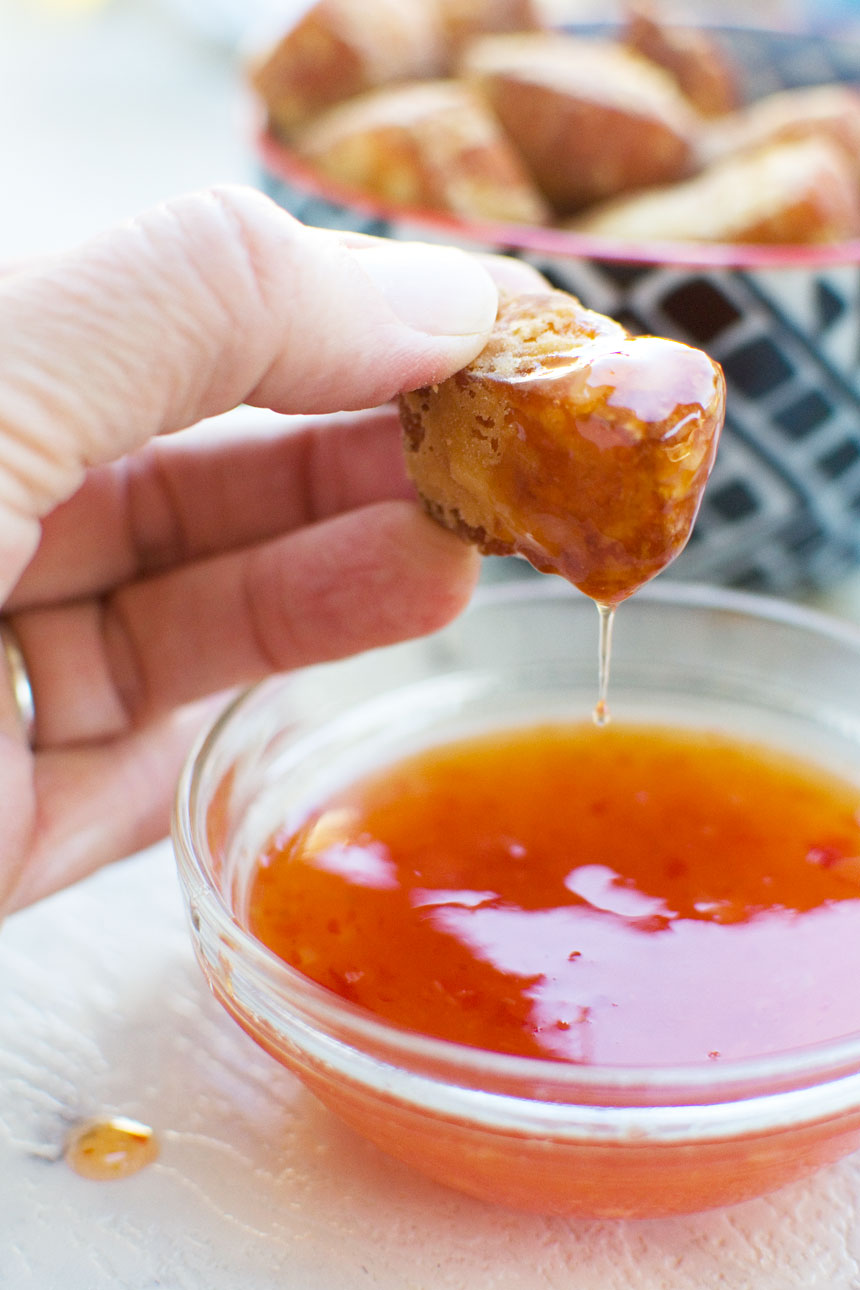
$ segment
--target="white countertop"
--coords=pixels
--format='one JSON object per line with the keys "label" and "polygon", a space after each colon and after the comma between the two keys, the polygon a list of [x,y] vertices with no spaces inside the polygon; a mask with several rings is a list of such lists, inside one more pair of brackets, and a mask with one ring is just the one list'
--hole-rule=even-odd
{"label": "white countertop", "polygon": [[[161,846],[9,921],[0,938],[0,1285],[7,1290],[359,1290],[364,1286],[392,1290],[856,1290],[860,1283],[860,1154],[762,1200],[694,1217],[642,1222],[600,1222],[529,1216],[479,1203],[423,1179],[344,1128],[245,1036],[210,997],[189,947],[168,847]],[[109,1183],[81,1180],[60,1158],[68,1127],[91,1116],[130,1115],[156,1128],[162,1143],[161,1159],[130,1179]]]}
{"label": "white countertop", "polygon": [[[424,1181],[344,1130],[235,1027],[210,998],[192,958],[168,847],[164,844],[10,920],[0,936],[0,1283],[5,1290],[222,1289],[346,1290],[367,1285],[400,1290],[853,1290],[860,1288],[860,1156],[767,1199],[708,1215],[662,1222],[606,1223],[534,1218],[484,1206]],[[49,13],[48,0],[0,0],[0,166],[5,177],[0,216],[0,259],[58,249],[169,195],[218,181],[252,179],[231,49],[196,33],[156,0],[115,0],[84,15]],[[133,1179],[92,1184],[75,1176],[60,1158],[65,1132],[78,1119],[107,1112],[135,1116],[155,1126],[162,1140],[162,1158]],[[821,602],[860,622],[860,574]]]}

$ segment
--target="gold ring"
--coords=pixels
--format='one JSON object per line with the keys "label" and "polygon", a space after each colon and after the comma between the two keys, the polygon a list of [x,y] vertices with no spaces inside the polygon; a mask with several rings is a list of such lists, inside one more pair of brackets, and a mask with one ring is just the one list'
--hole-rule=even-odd
{"label": "gold ring", "polygon": [[30,748],[34,745],[36,724],[34,694],[22,650],[16,633],[7,620],[0,619],[0,641],[21,726]]}

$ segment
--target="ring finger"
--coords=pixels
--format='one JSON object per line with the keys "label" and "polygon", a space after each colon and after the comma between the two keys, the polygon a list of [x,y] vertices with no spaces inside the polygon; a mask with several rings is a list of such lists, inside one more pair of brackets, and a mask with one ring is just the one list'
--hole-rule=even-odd
{"label": "ring finger", "polygon": [[35,702],[37,747],[56,747],[121,735],[182,703],[278,671],[338,657],[434,630],[448,620],[469,597],[476,573],[476,558],[470,548],[426,518],[411,501],[386,501],[322,522],[269,542],[192,563],[123,586],[106,597],[23,611],[11,617],[28,666]]}

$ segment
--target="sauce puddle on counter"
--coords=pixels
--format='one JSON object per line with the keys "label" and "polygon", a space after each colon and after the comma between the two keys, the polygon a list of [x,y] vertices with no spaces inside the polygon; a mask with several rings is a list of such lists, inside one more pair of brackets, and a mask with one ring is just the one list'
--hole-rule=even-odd
{"label": "sauce puddle on counter", "polygon": [[151,1127],[123,1116],[118,1116],[104,1119],[89,1121],[76,1127],[67,1140],[64,1155],[67,1164],[80,1176],[97,1181],[111,1181],[129,1177],[151,1164],[157,1159],[159,1152],[158,1138]]}
{"label": "sauce puddle on counter", "polygon": [[249,926],[283,960],[340,996],[410,1030],[504,1053],[610,1065],[696,1063],[760,1056],[860,1031],[860,807],[860,787],[777,751],[698,730],[580,725],[511,729],[429,749],[355,782],[315,809],[298,829],[276,836],[260,859],[251,890]]}

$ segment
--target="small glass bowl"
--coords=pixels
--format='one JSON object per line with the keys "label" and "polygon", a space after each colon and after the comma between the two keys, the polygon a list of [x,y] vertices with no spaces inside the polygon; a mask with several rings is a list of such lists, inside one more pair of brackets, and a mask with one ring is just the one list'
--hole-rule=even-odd
{"label": "small glass bowl", "polygon": [[[488,587],[453,625],[428,638],[265,681],[237,699],[197,746],[181,778],[175,811],[174,844],[196,952],[214,994],[245,1030],[359,1133],[438,1180],[484,1199],[531,1210],[620,1217],[692,1212],[766,1193],[860,1146],[860,1033],[829,1043],[753,1060],[660,1068],[596,1067],[496,1054],[426,1037],[378,1020],[287,967],[245,929],[248,891],[256,859],[272,833],[355,776],[427,746],[496,727],[589,717],[595,699],[597,617],[592,603],[554,578]],[[741,593],[678,584],[658,584],[620,606],[615,634],[610,704],[615,719],[714,729],[797,752],[845,777],[860,781],[860,631],[802,608]]]}

